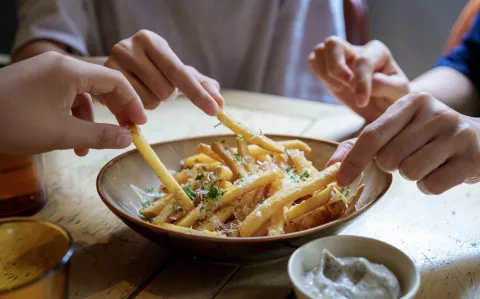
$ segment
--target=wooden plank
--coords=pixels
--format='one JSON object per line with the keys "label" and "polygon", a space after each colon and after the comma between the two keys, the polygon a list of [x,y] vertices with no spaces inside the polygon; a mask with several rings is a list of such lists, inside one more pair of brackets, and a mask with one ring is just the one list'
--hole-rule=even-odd
{"label": "wooden plank", "polygon": [[222,289],[215,298],[218,299],[236,299],[247,298],[278,299],[288,297],[292,290],[292,287],[288,276],[287,269],[288,257],[280,260],[255,265],[245,265],[241,267]]}
{"label": "wooden plank", "polygon": [[340,104],[331,104],[281,96],[265,94],[261,94],[253,92],[223,89],[222,93],[226,101],[229,106],[235,106],[245,108],[251,110],[261,111],[285,115],[291,117],[296,117],[307,118],[312,120],[321,119],[327,117],[344,115],[350,113],[354,113],[347,107]]}
{"label": "wooden plank", "polygon": [[135,298],[139,299],[162,298],[188,299],[193,298],[203,299],[213,298],[225,283],[237,270],[239,266],[234,264],[217,263],[185,256],[175,256],[169,263],[167,267],[142,291]]}
{"label": "wooden plank", "polygon": [[66,228],[72,236],[75,242],[75,251],[71,263],[70,298],[100,298],[109,297],[120,298],[128,296],[150,273],[169,258],[170,254],[131,230],[109,211],[97,195],[95,184],[96,177],[103,164],[107,162],[110,155],[100,151],[92,152],[88,158],[77,158],[72,151],[60,151],[45,155],[45,171],[47,179],[48,205],[35,217],[49,220]]}
{"label": "wooden plank", "polygon": [[345,114],[340,116],[331,116],[316,121],[301,135],[308,137],[327,140],[338,141],[344,140],[349,138],[353,138],[355,134],[361,130],[365,123],[363,119],[352,112],[345,112]]}

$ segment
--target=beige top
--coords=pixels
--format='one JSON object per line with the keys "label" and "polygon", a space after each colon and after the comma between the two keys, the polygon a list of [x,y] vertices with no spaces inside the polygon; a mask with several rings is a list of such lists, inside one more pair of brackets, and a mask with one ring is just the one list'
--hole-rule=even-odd
{"label": "beige top", "polygon": [[196,1],[188,0],[105,0],[101,1],[83,0],[19,0],[19,27],[14,46],[14,52],[26,43],[35,39],[51,39],[68,45],[72,51],[82,55],[108,55],[113,45],[119,41],[132,35],[141,29],[149,29],[164,37],[183,62],[196,68],[201,72],[219,81],[222,87],[297,97],[316,101],[333,102],[320,81],[313,75],[307,64],[307,56],[316,44],[332,34],[344,35],[341,1],[335,0],[243,0],[239,1],[209,0]]}

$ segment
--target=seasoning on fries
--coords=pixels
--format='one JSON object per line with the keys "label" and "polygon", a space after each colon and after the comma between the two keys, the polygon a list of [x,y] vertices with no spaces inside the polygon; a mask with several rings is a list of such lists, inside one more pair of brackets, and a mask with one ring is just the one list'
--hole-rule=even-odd
{"label": "seasoning on fries", "polygon": [[255,237],[276,236],[312,228],[346,216],[355,211],[355,207],[364,189],[364,184],[354,192],[345,192],[337,187],[335,180],[340,164],[336,163],[322,170],[316,168],[308,158],[312,150],[307,144],[299,140],[291,140],[275,141],[253,130],[236,120],[222,109],[217,118],[236,135],[236,144],[229,144],[224,140],[218,140],[210,144],[198,144],[194,155],[187,157],[181,163],[183,168],[172,175],[142,136],[136,126],[131,126],[134,144],[163,184],[162,191],[165,195],[143,208],[140,212],[143,218],[153,224],[168,230],[191,234],[216,237]]}

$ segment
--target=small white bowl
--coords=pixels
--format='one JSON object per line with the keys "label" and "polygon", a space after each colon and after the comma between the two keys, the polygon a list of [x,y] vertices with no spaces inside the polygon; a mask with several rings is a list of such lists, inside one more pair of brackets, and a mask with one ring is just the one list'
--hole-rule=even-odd
{"label": "small white bowl", "polygon": [[296,296],[300,299],[314,299],[307,291],[303,285],[303,281],[302,276],[308,271],[319,265],[322,252],[325,248],[335,256],[340,258],[349,257],[363,257],[373,263],[381,264],[388,268],[397,278],[400,284],[402,294],[401,299],[412,299],[418,291],[420,286],[420,274],[413,262],[408,256],[398,249],[386,243],[374,239],[356,236],[338,235],[323,238],[312,241],[299,248],[291,255],[288,265],[288,274],[293,284]]}

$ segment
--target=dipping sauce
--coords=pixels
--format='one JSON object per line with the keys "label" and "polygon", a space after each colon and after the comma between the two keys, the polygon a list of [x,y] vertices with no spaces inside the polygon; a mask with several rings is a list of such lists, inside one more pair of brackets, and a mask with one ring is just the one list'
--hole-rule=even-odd
{"label": "dipping sauce", "polygon": [[326,250],[323,250],[320,265],[310,271],[306,272],[303,278],[304,284],[309,294],[314,298],[337,299],[398,299],[400,296],[400,287],[397,279],[394,274],[383,265],[375,264],[370,262],[364,258],[349,257],[347,258],[338,258],[334,256]]}

